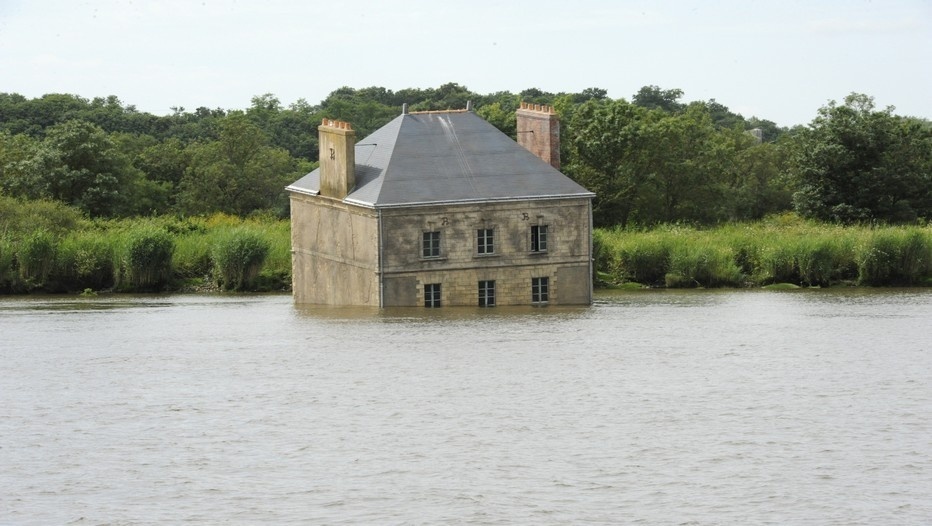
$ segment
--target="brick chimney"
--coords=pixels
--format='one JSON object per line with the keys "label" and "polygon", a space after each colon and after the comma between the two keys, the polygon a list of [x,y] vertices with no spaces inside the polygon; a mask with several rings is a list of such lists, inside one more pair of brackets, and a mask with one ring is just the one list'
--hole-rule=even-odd
{"label": "brick chimney", "polygon": [[516,112],[517,124],[517,142],[522,146],[558,170],[560,169],[560,125],[559,120],[552,106],[521,102],[520,107]]}
{"label": "brick chimney", "polygon": [[318,128],[319,138],[320,194],[324,196],[342,199],[352,191],[355,185],[355,133],[349,123],[343,121],[324,119]]}

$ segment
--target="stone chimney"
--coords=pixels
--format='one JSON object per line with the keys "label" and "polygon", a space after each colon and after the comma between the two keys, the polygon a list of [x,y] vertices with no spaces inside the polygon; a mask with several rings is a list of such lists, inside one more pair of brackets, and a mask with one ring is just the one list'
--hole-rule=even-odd
{"label": "stone chimney", "polygon": [[324,119],[319,128],[320,195],[340,199],[345,198],[353,189],[355,185],[355,133],[349,123],[343,121]]}
{"label": "stone chimney", "polygon": [[558,170],[560,169],[560,125],[559,120],[552,106],[521,102],[520,107],[516,112],[517,124],[517,143],[525,148]]}

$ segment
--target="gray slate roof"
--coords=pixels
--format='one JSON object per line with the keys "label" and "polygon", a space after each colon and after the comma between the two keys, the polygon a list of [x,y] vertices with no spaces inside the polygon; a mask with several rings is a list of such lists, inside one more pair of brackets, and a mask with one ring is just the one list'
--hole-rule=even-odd
{"label": "gray slate roof", "polygon": [[[402,114],[367,137],[357,142],[355,148],[356,186],[344,200],[377,208],[434,203],[453,203],[496,200],[533,199],[562,197],[592,197],[593,194],[527,150],[471,111]],[[320,177],[318,168],[287,187],[290,191],[318,194]]]}

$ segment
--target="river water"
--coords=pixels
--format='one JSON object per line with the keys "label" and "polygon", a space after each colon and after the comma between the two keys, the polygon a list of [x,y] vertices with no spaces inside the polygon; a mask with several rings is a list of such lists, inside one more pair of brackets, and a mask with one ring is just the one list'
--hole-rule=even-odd
{"label": "river water", "polygon": [[602,292],[591,308],[397,309],[295,307],[288,296],[132,296],[3,298],[0,307],[0,524],[839,524],[927,524],[932,522],[932,290],[855,290]]}

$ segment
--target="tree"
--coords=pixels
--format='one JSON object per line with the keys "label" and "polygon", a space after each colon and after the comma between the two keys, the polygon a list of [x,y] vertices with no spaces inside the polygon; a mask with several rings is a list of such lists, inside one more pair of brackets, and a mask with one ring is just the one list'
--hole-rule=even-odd
{"label": "tree", "polygon": [[863,94],[851,93],[840,106],[834,101],[821,108],[809,127],[796,137],[796,151],[791,168],[798,187],[794,197],[794,207],[802,216],[845,223],[879,221],[900,222],[932,217],[932,132],[918,121],[895,116],[891,107],[876,112],[873,98]]}
{"label": "tree", "polygon": [[36,200],[50,197],[47,186],[46,174],[57,168],[60,163],[56,156],[43,147],[40,141],[25,134],[11,135],[6,132],[0,132],[0,193],[15,197]]}
{"label": "tree", "polygon": [[194,143],[188,149],[190,163],[181,181],[178,207],[182,212],[194,214],[218,211],[244,216],[258,209],[284,208],[284,187],[301,172],[301,165],[289,156],[285,150],[269,146],[267,136],[241,112],[233,112],[220,123],[220,140],[203,143]]}
{"label": "tree", "polygon": [[648,127],[642,155],[650,160],[650,182],[660,199],[659,217],[652,213],[653,218],[666,222],[682,220],[695,222],[710,223],[724,218],[724,200],[719,183],[720,177],[730,164],[734,153],[734,145],[729,143],[718,133],[707,109],[702,105],[691,105],[679,114],[662,116]]}
{"label": "tree", "polygon": [[624,228],[635,211],[640,193],[650,171],[649,160],[639,154],[644,148],[646,139],[645,126],[650,119],[648,110],[633,105],[623,100],[601,101],[592,99],[577,108],[571,120],[570,148],[573,153],[573,160],[565,166],[566,171],[578,181],[596,194],[593,211],[595,223],[600,226],[619,225]]}
{"label": "tree", "polygon": [[669,113],[674,113],[680,111],[685,107],[684,104],[678,102],[684,93],[681,89],[676,89],[664,90],[657,86],[653,85],[649,85],[641,88],[632,98],[633,105],[648,109],[660,109]]}
{"label": "tree", "polygon": [[149,211],[147,205],[148,192],[159,192],[156,188],[146,188],[146,182],[141,172],[133,167],[128,156],[124,155],[110,136],[99,127],[86,121],[72,120],[50,127],[41,143],[24,135],[0,137],[0,186],[8,195],[30,199],[54,199],[78,208],[93,217],[123,215]]}
{"label": "tree", "polygon": [[505,110],[500,102],[494,102],[494,103],[482,106],[475,112],[481,117],[504,133],[514,138],[517,132],[516,128],[517,124],[516,121],[515,110]]}

